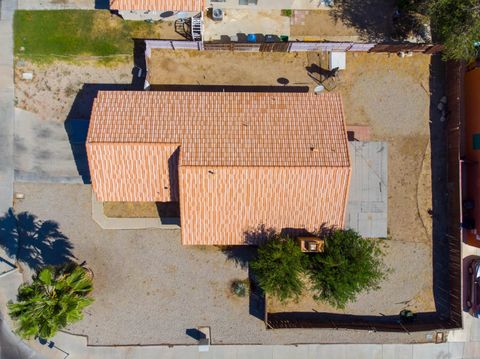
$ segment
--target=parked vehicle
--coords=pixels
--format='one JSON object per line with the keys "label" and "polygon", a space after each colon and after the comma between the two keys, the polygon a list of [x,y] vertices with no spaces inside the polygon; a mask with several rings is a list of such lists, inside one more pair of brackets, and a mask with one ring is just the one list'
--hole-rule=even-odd
{"label": "parked vehicle", "polygon": [[474,258],[468,266],[468,279],[466,285],[468,289],[467,296],[466,304],[469,309],[469,312],[475,317],[480,317],[480,258]]}

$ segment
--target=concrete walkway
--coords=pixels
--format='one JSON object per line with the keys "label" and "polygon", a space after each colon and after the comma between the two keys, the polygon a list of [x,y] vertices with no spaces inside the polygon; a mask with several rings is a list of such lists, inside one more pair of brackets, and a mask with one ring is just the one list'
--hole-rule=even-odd
{"label": "concrete walkway", "polygon": [[100,5],[105,6],[108,4],[108,0],[104,1],[98,0],[65,0],[61,1],[57,0],[18,0],[18,9],[31,10],[52,10],[75,9],[95,9],[97,3]]}
{"label": "concrete walkway", "polygon": [[13,144],[14,124],[14,91],[13,68],[13,15],[17,5],[16,0],[2,0],[0,3],[0,44],[2,44],[2,49],[0,52],[0,154],[0,213],[4,213],[12,206],[13,198],[13,189],[14,173],[13,154],[14,148]]}
{"label": "concrete walkway", "polygon": [[[84,183],[78,166],[83,166],[82,172],[86,171],[86,157],[84,141],[88,127],[76,129],[80,132],[78,143],[73,143],[75,139],[70,139],[63,122],[41,120],[35,113],[15,108],[15,154],[14,158],[15,166],[15,181],[20,182],[71,183]],[[73,154],[72,145],[84,149],[77,152],[77,159]]]}

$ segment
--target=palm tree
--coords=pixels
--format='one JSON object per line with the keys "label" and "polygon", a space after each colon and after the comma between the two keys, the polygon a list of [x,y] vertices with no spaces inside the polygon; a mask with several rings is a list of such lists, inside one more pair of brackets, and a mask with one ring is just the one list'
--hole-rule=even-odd
{"label": "palm tree", "polygon": [[48,266],[42,269],[32,277],[32,282],[23,284],[19,288],[16,303],[9,302],[8,307],[10,316],[17,321],[16,333],[26,340],[32,337],[39,337],[47,339],[53,337],[57,331],[83,318],[82,310],[93,302],[93,298],[89,296],[93,288],[91,275],[85,268],[76,264],[69,264],[59,267]]}

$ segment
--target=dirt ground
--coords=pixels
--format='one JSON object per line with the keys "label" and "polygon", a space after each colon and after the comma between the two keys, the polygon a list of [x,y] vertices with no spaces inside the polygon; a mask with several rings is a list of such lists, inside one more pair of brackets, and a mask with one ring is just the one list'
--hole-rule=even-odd
{"label": "dirt ground", "polygon": [[357,30],[353,27],[347,25],[340,20],[335,20],[330,11],[314,11],[294,11],[291,18],[290,35],[291,39],[303,40],[305,38],[314,38],[319,40],[342,41],[358,41],[361,37]]}
{"label": "dirt ground", "polygon": [[[22,60],[16,62],[15,73],[16,107],[38,114],[40,118],[47,120],[64,121],[67,117],[77,94],[84,84],[116,84],[121,83],[130,84],[132,77],[132,62],[120,62],[116,64],[102,65],[92,61],[85,61],[76,63],[59,61],[49,65],[41,65]],[[33,80],[23,80],[21,75],[26,72],[33,73]]]}
{"label": "dirt ground", "polygon": [[217,85],[229,85],[252,86],[258,85],[267,86],[279,86],[280,84],[277,80],[281,78],[287,78],[291,86],[309,86],[311,82],[304,68],[309,65],[308,60],[304,54],[296,53],[267,53],[212,51],[178,51],[153,49],[151,58],[147,62],[149,83],[154,85],[163,84]]}
{"label": "dirt ground", "polygon": [[104,213],[107,217],[116,218],[157,218],[161,217],[170,218],[174,218],[179,217],[179,209],[178,202],[107,202],[103,202]]}

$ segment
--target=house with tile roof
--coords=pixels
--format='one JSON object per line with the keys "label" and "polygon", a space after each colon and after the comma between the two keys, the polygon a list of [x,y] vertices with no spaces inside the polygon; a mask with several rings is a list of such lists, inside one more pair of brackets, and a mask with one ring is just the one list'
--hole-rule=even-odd
{"label": "house with tile roof", "polygon": [[99,92],[94,102],[86,144],[93,191],[98,201],[161,202],[178,202],[180,207],[180,222],[182,243],[186,245],[230,245],[257,244],[258,239],[249,235],[261,226],[279,230],[292,229],[312,231],[323,225],[343,227],[351,172],[348,145],[341,97],[337,94],[279,93],[106,91]]}
{"label": "house with tile roof", "polygon": [[318,0],[314,1],[310,0],[109,0],[110,10],[129,11],[133,10],[142,11],[158,11],[156,12],[169,11],[196,12],[202,11],[210,7],[215,7],[227,9],[293,9],[304,10],[327,9],[333,4],[333,0]]}

